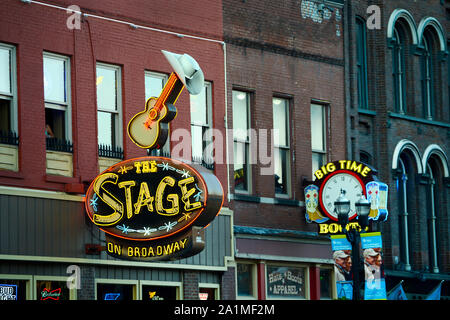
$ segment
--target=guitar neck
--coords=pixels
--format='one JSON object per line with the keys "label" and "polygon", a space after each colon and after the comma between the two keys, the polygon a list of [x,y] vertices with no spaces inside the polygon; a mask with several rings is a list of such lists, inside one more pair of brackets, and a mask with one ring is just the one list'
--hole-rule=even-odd
{"label": "guitar neck", "polygon": [[160,110],[164,104],[175,104],[184,87],[184,85],[177,75],[173,72],[170,76],[161,93],[158,99],[157,104],[157,106]]}

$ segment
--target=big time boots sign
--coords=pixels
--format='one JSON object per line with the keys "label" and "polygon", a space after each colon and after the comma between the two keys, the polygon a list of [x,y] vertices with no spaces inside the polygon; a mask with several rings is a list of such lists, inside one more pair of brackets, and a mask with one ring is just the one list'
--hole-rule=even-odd
{"label": "big time boots sign", "polygon": [[176,160],[160,157],[144,157],[122,161],[107,169],[94,180],[87,191],[85,204],[88,217],[94,224],[106,233],[106,249],[109,255],[123,259],[145,261],[179,259],[199,253],[204,247],[204,229],[215,217],[219,212],[223,202],[223,191],[220,183],[214,174],[200,166],[191,166]]}
{"label": "big time boots sign", "polygon": [[342,227],[337,223],[338,219],[334,204],[342,191],[350,202],[349,222],[346,228],[360,228],[357,219],[357,214],[355,204],[362,195],[366,197],[370,204],[369,220],[378,221],[386,221],[388,214],[387,206],[388,186],[378,181],[372,169],[368,166],[360,162],[349,160],[338,160],[327,164],[321,167],[314,173],[315,179],[314,184],[305,187],[306,219],[308,223],[315,222],[319,224],[319,233],[324,234],[342,233]]}

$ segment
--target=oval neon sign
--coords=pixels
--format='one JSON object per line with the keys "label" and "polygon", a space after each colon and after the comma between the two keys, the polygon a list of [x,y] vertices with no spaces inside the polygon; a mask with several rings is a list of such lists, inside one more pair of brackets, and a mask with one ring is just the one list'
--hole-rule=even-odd
{"label": "oval neon sign", "polygon": [[215,175],[203,167],[195,165],[188,165],[179,161],[162,157],[144,157],[122,161],[112,166],[95,178],[88,189],[85,202],[86,212],[91,221],[102,230],[112,236],[134,241],[142,241],[166,238],[193,227],[206,227],[219,212],[223,202],[223,188]]}

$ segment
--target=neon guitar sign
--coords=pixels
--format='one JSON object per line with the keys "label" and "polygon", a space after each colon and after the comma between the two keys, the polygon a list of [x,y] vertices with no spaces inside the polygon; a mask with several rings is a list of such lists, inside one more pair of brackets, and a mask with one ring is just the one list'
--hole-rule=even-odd
{"label": "neon guitar sign", "polygon": [[199,94],[204,84],[204,78],[203,73],[198,64],[193,58],[186,54],[181,55],[162,50],[163,53],[176,72],[172,72],[159,97],[152,97],[147,100],[145,110],[135,115],[130,121],[127,129],[129,137],[137,146],[147,149],[160,148],[165,142],[168,136],[169,130],[169,122],[176,118],[177,112],[175,104],[185,85],[190,94]]}

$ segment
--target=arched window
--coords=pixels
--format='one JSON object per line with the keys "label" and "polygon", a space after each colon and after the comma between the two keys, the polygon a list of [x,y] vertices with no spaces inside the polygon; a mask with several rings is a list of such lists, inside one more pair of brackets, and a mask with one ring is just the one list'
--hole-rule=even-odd
{"label": "arched window", "polygon": [[439,233],[437,227],[439,224],[438,215],[440,204],[440,192],[441,188],[440,183],[440,173],[434,160],[431,157],[427,163],[426,172],[428,176],[427,195],[427,210],[428,212],[427,216],[428,238],[429,264],[430,270],[434,273],[439,273],[439,263],[438,259],[439,247]]}
{"label": "arched window", "polygon": [[367,50],[366,27],[366,23],[361,17],[356,17],[356,54],[357,76],[358,102],[358,109],[368,109],[368,94],[367,71]]}
{"label": "arched window", "polygon": [[394,29],[393,46],[393,72],[394,94],[395,111],[403,115],[407,110],[406,105],[406,96],[405,61],[406,39],[406,35],[398,23]]}
{"label": "arched window", "polygon": [[410,258],[411,254],[409,222],[409,205],[412,196],[411,179],[413,175],[410,161],[406,155],[402,154],[398,160],[397,190],[398,197],[399,229],[400,262],[406,272],[411,270]]}
{"label": "arched window", "polygon": [[442,66],[442,62],[447,53],[447,49],[445,33],[443,28],[439,21],[433,17],[427,17],[422,19],[417,29],[418,45],[422,52],[420,60],[421,67],[422,97],[422,116],[428,119],[443,119],[444,115],[443,110],[444,101],[443,100],[443,91],[441,78],[443,70],[441,70]]}
{"label": "arched window", "polygon": [[421,58],[422,87],[423,111],[424,116],[428,119],[433,119],[435,112],[435,103],[436,99],[435,94],[435,77],[436,55],[434,48],[433,38],[431,32],[427,31],[424,33],[424,37],[422,41],[423,47],[423,52]]}

